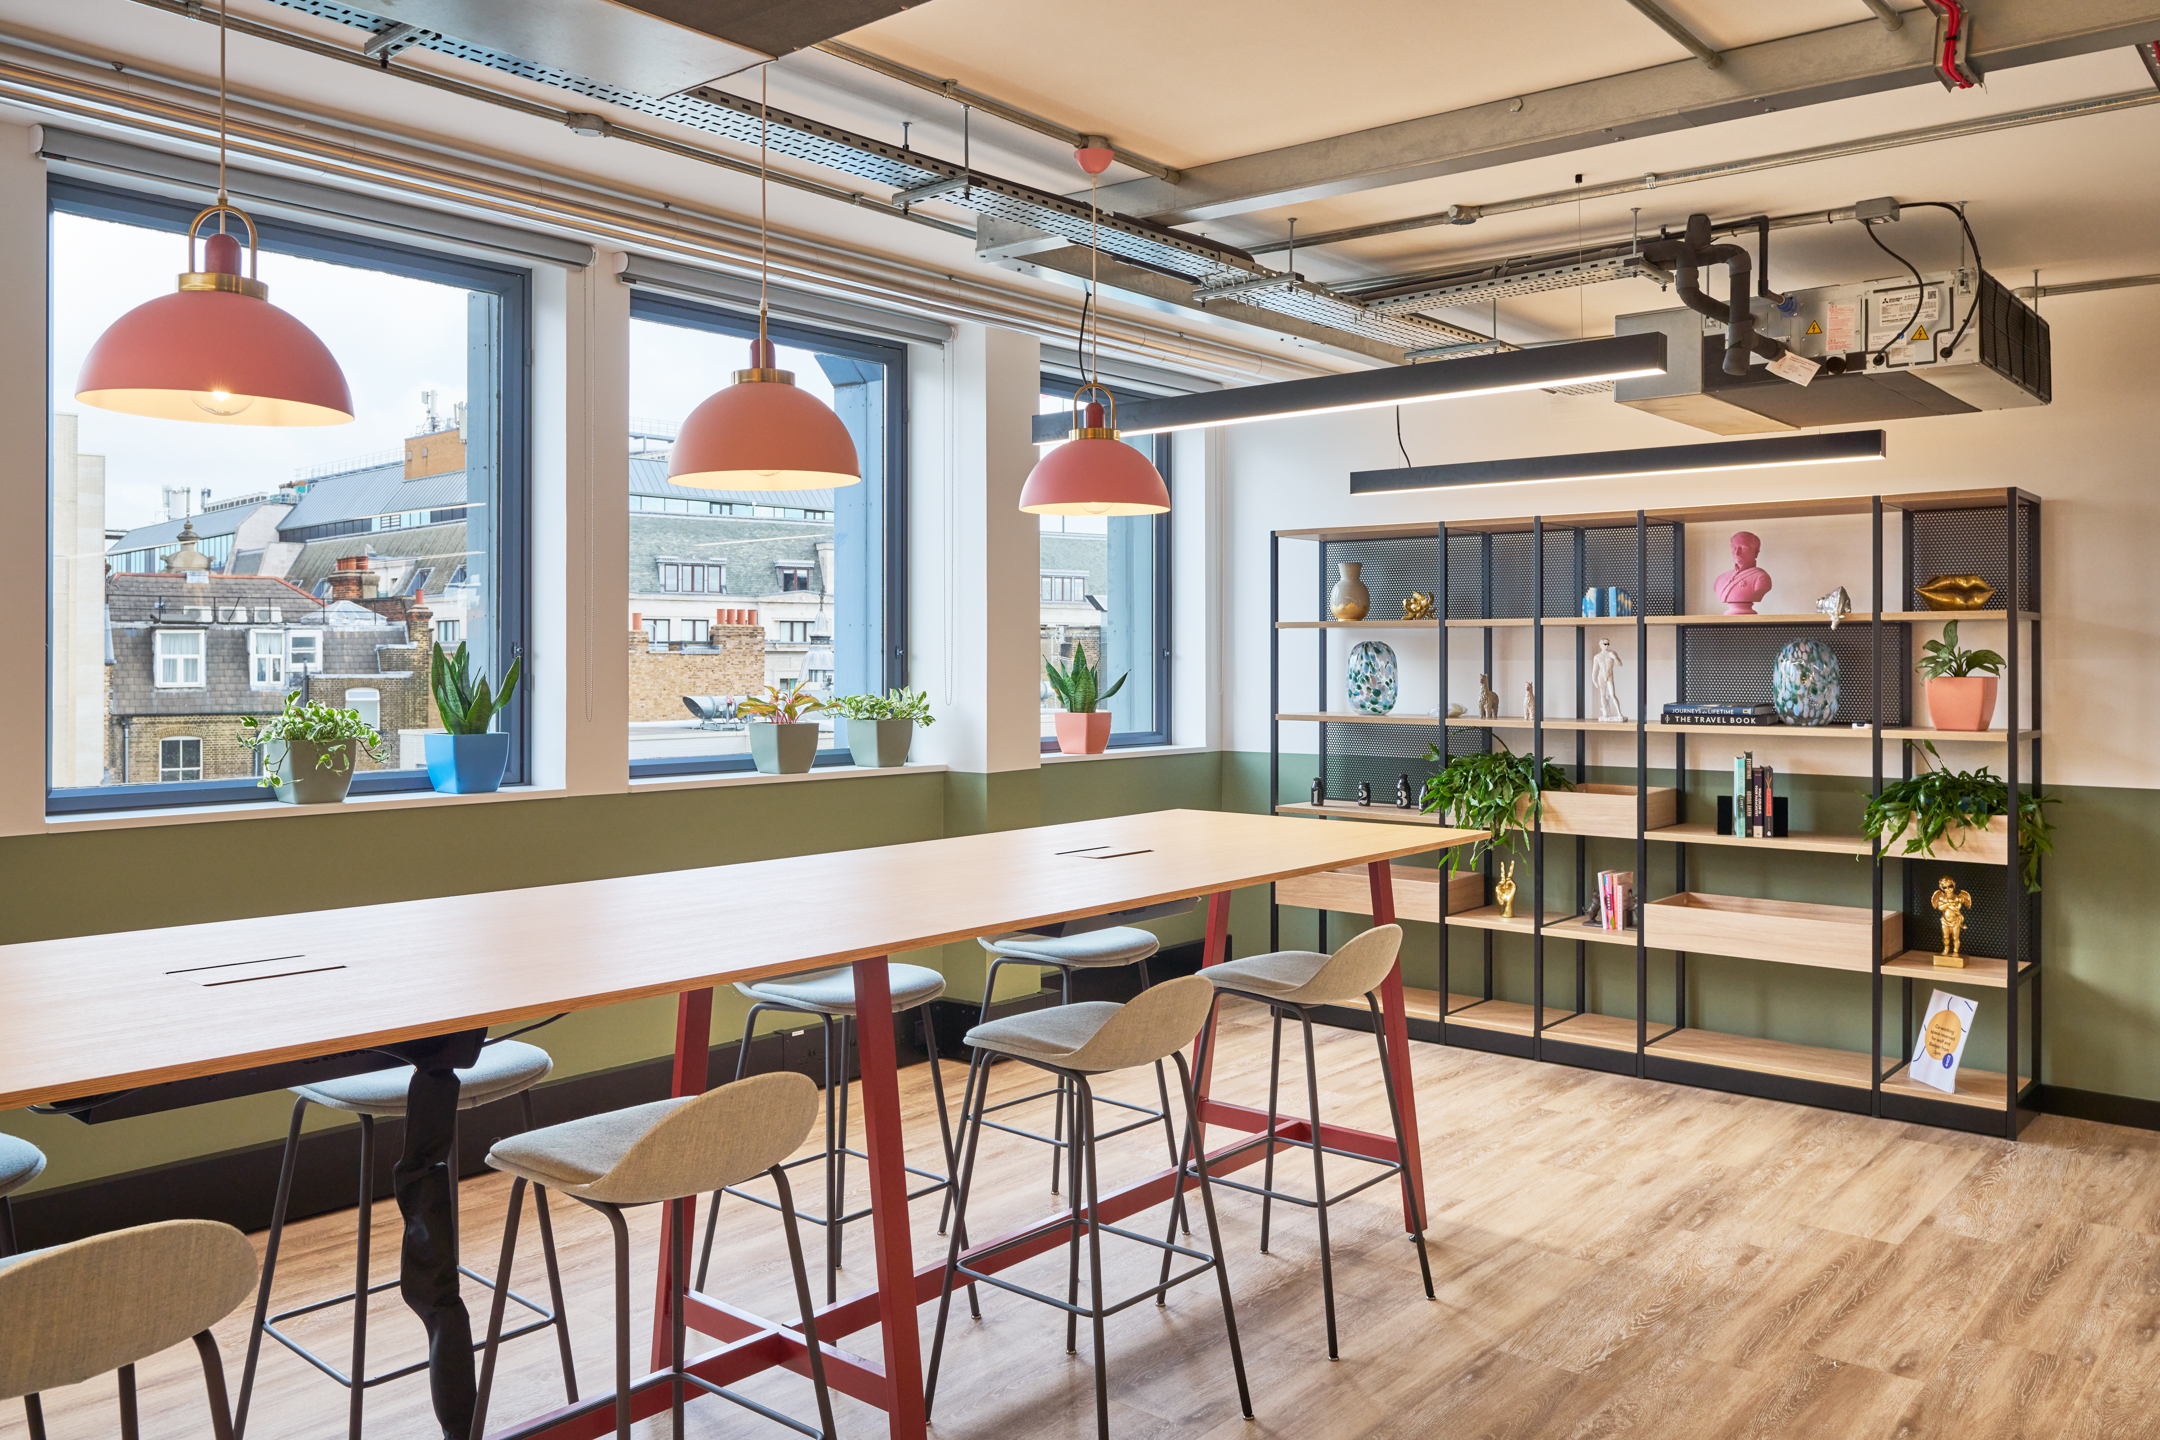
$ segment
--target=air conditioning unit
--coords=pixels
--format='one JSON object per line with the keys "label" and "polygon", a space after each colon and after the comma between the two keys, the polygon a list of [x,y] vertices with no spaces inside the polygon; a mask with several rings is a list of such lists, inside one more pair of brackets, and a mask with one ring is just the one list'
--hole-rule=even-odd
{"label": "air conditioning unit", "polygon": [[1668,374],[1616,382],[1618,402],[1718,434],[1743,434],[2043,405],[2052,401],[2049,327],[2036,311],[1987,273],[1965,269],[1924,275],[1917,287],[1909,277],[1817,288],[1793,294],[1790,315],[1759,298],[1755,302],[1757,329],[1808,359],[1844,358],[1844,374],[1818,374],[1807,386],[1776,376],[1758,358],[1745,377],[1724,374],[1725,326],[1685,308],[1620,316],[1616,333],[1664,333],[1668,342]]}

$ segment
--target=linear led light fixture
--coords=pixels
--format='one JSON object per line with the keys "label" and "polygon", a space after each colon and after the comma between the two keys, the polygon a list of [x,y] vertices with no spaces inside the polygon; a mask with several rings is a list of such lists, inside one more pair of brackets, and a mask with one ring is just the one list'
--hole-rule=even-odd
{"label": "linear led light fixture", "polygon": [[1647,476],[1878,460],[1886,458],[1886,432],[1879,429],[1782,436],[1685,445],[1352,472],[1349,491],[1354,495],[1447,489],[1456,487],[1569,480],[1638,478]]}
{"label": "linear led light fixture", "polygon": [[[1515,350],[1436,363],[1397,366],[1194,394],[1136,400],[1119,406],[1119,431],[1126,437],[1297,416],[1341,412],[1664,374],[1666,370],[1665,336],[1655,333],[1640,333]],[[1058,413],[1035,417],[1032,434],[1038,444],[1067,439],[1071,417]]]}

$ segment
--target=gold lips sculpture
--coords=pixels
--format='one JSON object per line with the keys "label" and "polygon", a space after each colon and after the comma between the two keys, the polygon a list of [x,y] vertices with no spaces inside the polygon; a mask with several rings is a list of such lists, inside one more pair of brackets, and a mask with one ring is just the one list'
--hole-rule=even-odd
{"label": "gold lips sculpture", "polygon": [[1916,592],[1926,603],[1929,609],[1937,611],[1976,610],[1985,605],[1995,592],[1993,587],[1979,575],[1938,575],[1917,588]]}

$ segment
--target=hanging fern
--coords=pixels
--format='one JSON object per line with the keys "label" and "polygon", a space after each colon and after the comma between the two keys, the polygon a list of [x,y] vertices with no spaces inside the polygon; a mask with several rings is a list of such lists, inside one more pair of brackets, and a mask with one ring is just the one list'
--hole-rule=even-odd
{"label": "hanging fern", "polygon": [[1456,827],[1488,831],[1490,837],[1470,846],[1455,847],[1446,852],[1446,865],[1453,870],[1470,869],[1495,844],[1511,849],[1510,833],[1522,833],[1541,816],[1541,791],[1575,788],[1559,765],[1547,760],[1541,767],[1533,755],[1516,755],[1495,736],[1500,749],[1447,758],[1438,747],[1429,746],[1424,760],[1441,768],[1425,783],[1421,811],[1443,815]]}

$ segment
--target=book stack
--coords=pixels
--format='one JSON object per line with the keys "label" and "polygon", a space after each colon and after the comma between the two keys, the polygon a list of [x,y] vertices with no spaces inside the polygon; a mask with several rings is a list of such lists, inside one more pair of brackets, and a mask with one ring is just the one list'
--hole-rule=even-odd
{"label": "book stack", "polygon": [[1662,708],[1663,723],[1714,726],[1765,726],[1782,724],[1771,704],[1667,704]]}
{"label": "book stack", "polygon": [[1602,871],[1597,874],[1598,905],[1595,917],[1600,928],[1610,931],[1632,929],[1635,893],[1635,876],[1633,871]]}
{"label": "book stack", "polygon": [[1746,838],[1769,838],[1773,835],[1774,787],[1773,766],[1753,764],[1752,752],[1745,752],[1734,760],[1733,834]]}

